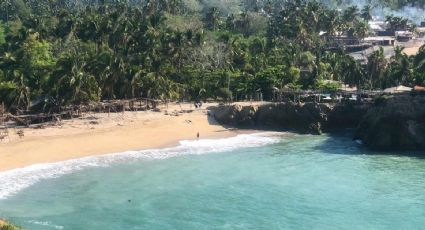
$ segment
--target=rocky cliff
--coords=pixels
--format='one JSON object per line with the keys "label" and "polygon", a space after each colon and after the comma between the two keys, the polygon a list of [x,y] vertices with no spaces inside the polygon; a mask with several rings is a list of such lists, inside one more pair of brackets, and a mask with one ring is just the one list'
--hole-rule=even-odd
{"label": "rocky cliff", "polygon": [[263,128],[276,130],[278,129],[291,130],[303,133],[320,134],[327,131],[340,128],[355,128],[360,121],[361,117],[370,107],[366,105],[361,105],[345,104],[335,105],[311,103],[300,104],[294,103],[271,103],[257,106],[252,105],[248,106],[235,105],[221,106],[213,109],[212,111],[216,120],[222,124],[247,128]]}
{"label": "rocky cliff", "polygon": [[414,150],[425,151],[425,94],[411,93],[410,94],[391,96],[383,96],[375,100],[374,104],[365,104],[361,105],[346,103],[334,105],[311,103],[300,104],[292,103],[272,103],[253,106],[230,105],[217,107],[212,110],[214,116],[217,121],[223,124],[243,128],[258,128],[276,130],[289,130],[302,133],[319,134],[339,129],[352,128],[356,128],[354,139],[362,140],[367,147],[378,150]]}
{"label": "rocky cliff", "polygon": [[365,145],[373,149],[382,150],[416,150],[425,151],[425,95],[420,95],[410,94],[408,95],[382,97],[375,101],[375,105],[366,113],[356,131],[355,138],[363,141]]}

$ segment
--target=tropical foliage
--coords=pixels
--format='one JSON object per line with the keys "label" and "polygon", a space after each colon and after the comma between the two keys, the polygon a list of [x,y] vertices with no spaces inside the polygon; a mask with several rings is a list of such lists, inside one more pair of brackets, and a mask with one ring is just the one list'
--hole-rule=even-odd
{"label": "tropical foliage", "polygon": [[[409,57],[397,48],[395,56],[388,61],[379,50],[371,55],[368,66],[363,66],[342,50],[327,50],[330,37],[341,34],[360,40],[369,34],[367,22],[371,19],[371,6],[360,9],[353,5],[342,11],[332,9],[320,2],[303,0],[288,1],[245,1],[240,6],[231,1],[212,2],[180,0],[117,0],[81,1],[63,0],[59,1],[5,0],[0,2],[0,101],[11,111],[25,110],[35,105],[46,110],[60,106],[84,104],[93,101],[146,97],[164,100],[219,98],[248,99],[261,90],[266,98],[271,97],[273,89],[285,87],[311,89],[334,87],[323,85],[328,80],[340,81],[363,88],[380,88],[397,84],[425,84],[425,48],[415,57]],[[394,27],[407,26],[403,20],[394,17],[389,19]],[[237,6],[240,12],[233,10],[232,6]]]}

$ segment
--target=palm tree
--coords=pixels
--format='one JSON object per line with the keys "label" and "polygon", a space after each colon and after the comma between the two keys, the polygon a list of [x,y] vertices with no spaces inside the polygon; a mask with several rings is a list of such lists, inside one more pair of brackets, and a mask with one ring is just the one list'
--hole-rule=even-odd
{"label": "palm tree", "polygon": [[5,20],[7,24],[9,21],[9,14],[10,8],[12,4],[11,5],[11,0],[4,0],[0,5],[2,9],[5,9]]}
{"label": "palm tree", "polygon": [[167,5],[169,5],[168,12],[172,14],[176,14],[180,13],[183,9],[184,4],[182,0],[169,0],[169,4]]}
{"label": "palm tree", "polygon": [[369,30],[369,26],[367,22],[365,21],[360,21],[356,23],[354,29],[354,36],[359,39],[364,39],[368,34]]}
{"label": "palm tree", "polygon": [[337,10],[330,10],[326,12],[323,18],[324,22],[323,23],[324,29],[330,36],[334,36],[339,31],[340,23],[340,16]]}
{"label": "palm tree", "polygon": [[206,14],[205,18],[205,22],[207,23],[208,28],[212,30],[216,30],[218,27],[220,23],[220,13],[217,7],[211,7]]}
{"label": "palm tree", "polygon": [[401,47],[397,46],[394,50],[395,53],[393,57],[391,58],[389,67],[387,73],[387,82],[388,86],[398,85],[403,84],[409,84],[413,74],[413,70],[412,69],[410,60],[408,56],[403,52],[404,48],[405,47]]}
{"label": "palm tree", "polygon": [[341,63],[341,68],[343,79],[344,79],[344,83],[351,85],[356,85],[359,90],[364,83],[364,80],[365,72],[361,65],[350,56],[346,55],[342,58]]}
{"label": "palm tree", "polygon": [[19,109],[28,109],[28,108],[30,104],[30,89],[27,85],[25,78],[22,72],[15,70],[13,73],[13,77],[14,77],[13,81],[13,85],[14,85],[13,89],[10,93],[9,98],[11,100],[11,104],[16,106]]}
{"label": "palm tree", "polygon": [[304,13],[306,18],[303,18],[308,20],[304,21],[309,25],[308,28],[312,30],[314,32],[318,32],[319,30],[319,25],[320,19],[323,15],[323,11],[320,3],[316,1],[308,1],[305,7],[305,11]]}
{"label": "palm tree", "polygon": [[366,22],[370,22],[368,21],[372,20],[372,7],[369,5],[365,5],[362,9],[360,14],[361,18]]}
{"label": "palm tree", "polygon": [[414,58],[413,61],[413,65],[415,76],[415,84],[424,85],[425,85],[425,45],[423,45],[419,50],[417,54]]}
{"label": "palm tree", "polygon": [[252,24],[250,16],[248,12],[243,12],[240,14],[240,18],[237,28],[238,26],[240,30],[245,37],[248,37],[250,32],[249,30],[250,28],[251,22]]}
{"label": "palm tree", "polygon": [[101,90],[94,76],[85,70],[88,64],[82,60],[78,53],[71,53],[59,61],[57,67],[52,76],[49,83],[53,97],[61,104],[80,104],[100,100]]}
{"label": "palm tree", "polygon": [[358,18],[357,17],[359,14],[357,6],[348,6],[344,11],[342,17],[345,23],[346,23],[350,26],[352,26],[354,21]]}
{"label": "palm tree", "polygon": [[388,29],[392,31],[403,30],[407,30],[409,27],[409,20],[405,18],[395,16],[391,16],[391,15],[386,17],[386,22],[387,22],[389,27]]}
{"label": "palm tree", "polygon": [[368,58],[367,72],[368,72],[369,81],[371,84],[372,88],[383,88],[383,81],[384,75],[387,65],[387,61],[385,57],[383,48],[381,47],[380,46],[379,50],[373,52]]}

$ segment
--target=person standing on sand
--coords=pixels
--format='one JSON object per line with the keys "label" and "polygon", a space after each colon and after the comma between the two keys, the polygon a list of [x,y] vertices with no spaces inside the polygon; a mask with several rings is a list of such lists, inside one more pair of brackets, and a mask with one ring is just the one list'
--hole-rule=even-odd
{"label": "person standing on sand", "polygon": [[199,139],[200,135],[198,131],[197,134],[197,139]]}

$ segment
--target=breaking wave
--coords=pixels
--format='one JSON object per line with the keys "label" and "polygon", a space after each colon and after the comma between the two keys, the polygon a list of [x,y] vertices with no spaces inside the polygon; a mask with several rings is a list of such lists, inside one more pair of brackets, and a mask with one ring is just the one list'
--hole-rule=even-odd
{"label": "breaking wave", "polygon": [[38,164],[30,166],[24,168],[16,169],[0,173],[0,199],[4,199],[42,180],[59,177],[66,174],[92,167],[107,167],[114,164],[124,162],[129,162],[141,159],[164,159],[184,155],[197,155],[221,152],[226,152],[241,148],[247,148],[258,147],[281,142],[283,133],[265,132],[267,133],[244,134],[233,137],[220,139],[212,139],[190,140],[181,141],[178,146],[170,148],[145,150],[139,151],[130,151],[119,153],[110,154],[98,156],[86,157],[78,159],[52,163]]}

